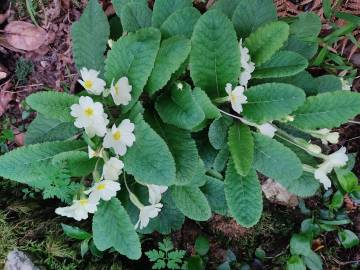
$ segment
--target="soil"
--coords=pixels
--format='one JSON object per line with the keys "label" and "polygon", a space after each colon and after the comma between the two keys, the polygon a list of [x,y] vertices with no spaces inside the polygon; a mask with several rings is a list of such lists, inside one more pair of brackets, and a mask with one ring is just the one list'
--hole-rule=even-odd
{"label": "soil", "polygon": [[[72,59],[70,29],[72,23],[78,20],[87,0],[72,1],[68,0],[44,0],[40,2],[36,18],[38,22],[48,33],[47,41],[39,49],[29,52],[10,49],[1,42],[1,30],[0,31],[0,71],[5,70],[7,74],[6,78],[0,80],[0,129],[11,128],[16,136],[15,140],[8,142],[8,148],[12,149],[23,144],[23,134],[34,116],[22,102],[29,94],[44,89],[76,93],[79,89],[77,84],[78,76]],[[234,220],[216,215],[208,222],[200,224],[187,219],[182,229],[171,236],[176,248],[186,250],[188,255],[194,255],[194,245],[196,237],[202,233],[210,239],[210,251],[207,257],[208,263],[207,269],[214,269],[222,263],[228,249],[232,250],[239,260],[246,261],[256,269],[282,269],[291,234],[299,230],[299,225],[304,217],[298,210],[266,203],[263,217],[259,224],[251,229],[241,228]],[[30,213],[33,220],[40,219],[40,223],[27,226],[28,230],[19,234],[18,245],[45,238],[48,224],[54,224],[54,220],[61,223],[61,219],[53,214],[57,201],[26,199],[26,206],[20,203],[24,194],[21,190],[26,187],[16,185],[16,187],[0,188],[0,208],[8,212],[7,221],[12,225],[20,226],[22,220]],[[340,247],[336,235],[328,233],[315,241],[314,245],[323,247],[324,253],[325,269],[349,269],[349,262],[360,261],[360,248],[348,250],[333,247]],[[322,35],[328,34],[330,22],[324,18],[322,0],[275,0],[279,16],[293,16],[305,11],[313,11],[321,16],[323,23]],[[24,9],[23,1],[4,0],[0,3],[0,29],[4,28],[9,22],[16,20],[31,21]],[[347,123],[339,128],[341,139],[336,148],[345,145],[351,153],[360,153],[360,124]],[[335,43],[333,50],[347,58],[356,68],[360,68],[360,51],[346,38]],[[17,82],[15,75],[15,66],[20,57],[32,62],[33,70],[24,84]],[[151,266],[145,256],[137,262],[130,261],[123,257],[110,254],[98,262],[114,261],[120,258],[129,269],[150,269]],[[360,208],[349,198],[345,198],[346,207],[354,223],[351,229],[360,234]],[[360,0],[347,0],[337,9],[360,16]],[[143,244],[144,250],[153,249],[162,236],[155,234]],[[267,259],[262,263],[254,259],[254,252],[259,246],[265,250]],[[195,0],[195,5],[204,12],[214,1]],[[101,0],[108,16],[114,16],[114,10],[109,0]],[[322,205],[319,198],[315,197],[306,201],[307,206],[313,209]],[[357,155],[354,171],[360,178],[360,155]],[[353,82],[353,91],[360,91],[360,78]],[[325,72],[314,68],[311,72],[316,76]],[[358,41],[360,29],[353,33]],[[153,6],[153,0],[149,0],[149,5]],[[340,19],[334,23],[343,24]],[[77,245],[70,241],[70,247]],[[360,115],[355,120],[360,122]]]}

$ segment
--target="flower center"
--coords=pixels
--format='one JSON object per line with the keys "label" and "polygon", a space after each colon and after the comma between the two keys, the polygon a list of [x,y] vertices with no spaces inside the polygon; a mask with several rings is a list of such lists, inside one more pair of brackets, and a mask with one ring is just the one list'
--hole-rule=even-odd
{"label": "flower center", "polygon": [[80,205],[83,206],[87,205],[88,204],[88,200],[86,199],[83,199],[79,200]]}
{"label": "flower center", "polygon": [[236,95],[232,94],[230,96],[232,102],[235,102],[237,99]]}
{"label": "flower center", "polygon": [[106,187],[106,185],[104,184],[100,184],[95,188],[100,191],[105,189]]}
{"label": "flower center", "polygon": [[119,141],[121,138],[121,132],[119,131],[117,131],[113,133],[113,138],[115,141]]}
{"label": "flower center", "polygon": [[87,89],[91,89],[93,85],[93,82],[90,80],[85,80],[84,83],[84,88]]}
{"label": "flower center", "polygon": [[94,109],[90,107],[88,107],[84,110],[84,114],[88,117],[90,117],[94,115]]}
{"label": "flower center", "polygon": [[119,95],[119,89],[120,91],[119,86],[117,83],[114,88],[116,96],[117,95]]}

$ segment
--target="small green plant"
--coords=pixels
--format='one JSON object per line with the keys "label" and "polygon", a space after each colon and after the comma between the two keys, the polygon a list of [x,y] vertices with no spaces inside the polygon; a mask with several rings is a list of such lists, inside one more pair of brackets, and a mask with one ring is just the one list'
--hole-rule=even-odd
{"label": "small green plant", "polygon": [[22,84],[26,83],[28,77],[33,71],[34,67],[32,62],[31,61],[21,57],[21,58],[18,59],[16,63],[15,73],[15,77],[18,84]]}
{"label": "small green plant", "polygon": [[154,249],[144,253],[147,254],[146,255],[153,264],[152,269],[187,269],[184,262],[185,250],[175,250],[173,244],[169,238],[165,238],[162,242],[158,243],[159,250]]}

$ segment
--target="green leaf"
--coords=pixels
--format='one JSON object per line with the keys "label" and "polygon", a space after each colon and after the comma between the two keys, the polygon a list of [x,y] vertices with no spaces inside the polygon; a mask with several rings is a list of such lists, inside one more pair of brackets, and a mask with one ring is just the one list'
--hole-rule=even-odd
{"label": "green leaf", "polygon": [[304,198],[313,196],[320,187],[320,185],[319,181],[314,178],[314,174],[312,173],[304,172],[302,176],[298,178],[291,181],[287,182],[287,186],[284,186],[289,192],[293,194]]}
{"label": "green leaf", "polygon": [[116,13],[120,18],[123,9],[128,3],[137,2],[135,3],[147,4],[147,0],[113,0],[111,1],[114,7]]}
{"label": "green leaf", "polygon": [[224,182],[219,180],[212,177],[207,177],[207,181],[206,181],[205,185],[200,188],[201,190],[205,195],[213,212],[217,213],[221,215],[227,215],[228,211],[228,209],[224,191]]}
{"label": "green leaf", "polygon": [[248,126],[241,124],[235,124],[230,127],[229,131],[228,142],[229,148],[234,165],[237,172],[239,174],[242,176],[246,176],[249,172],[252,166],[254,157],[254,143],[250,128]]}
{"label": "green leaf", "polygon": [[325,75],[315,78],[315,81],[317,85],[317,93],[334,92],[332,91],[342,90],[342,83],[339,77],[338,77],[334,75]]}
{"label": "green leaf", "polygon": [[226,165],[229,158],[230,154],[228,147],[223,147],[225,148],[220,149],[214,161],[213,168],[218,172],[222,172],[224,169]]}
{"label": "green leaf", "polygon": [[144,183],[169,186],[175,182],[175,163],[167,145],[164,141],[141,117],[137,117],[134,121],[135,125],[135,134],[136,140],[133,146],[129,148],[124,158],[125,171],[134,176],[138,180]]}
{"label": "green leaf", "polygon": [[219,0],[215,2],[215,3],[212,7],[211,5],[211,9],[215,9],[220,11],[226,15],[231,19],[232,18],[235,11],[240,2],[240,0]]}
{"label": "green leaf", "polygon": [[221,114],[219,110],[212,102],[205,92],[201,89],[197,87],[193,90],[192,94],[195,100],[200,106],[205,114],[206,119],[211,119],[220,118],[221,116]]}
{"label": "green leaf", "polygon": [[290,34],[288,42],[284,49],[296,52],[304,56],[305,58],[310,59],[316,54],[318,48],[318,44],[317,37],[319,35],[321,28],[321,24],[320,17],[313,13],[309,12],[305,12],[300,14],[296,20],[290,25]]}
{"label": "green leaf", "polygon": [[38,114],[34,121],[30,124],[27,130],[25,138],[25,144],[31,144],[40,143],[48,141],[58,141],[65,140],[69,139],[79,132],[79,129],[76,128],[73,123],[69,122],[62,122],[64,121],[48,118],[47,118],[41,114]]}
{"label": "green leaf", "polygon": [[61,224],[63,230],[65,234],[66,235],[72,239],[83,240],[91,238],[92,236],[91,234],[79,228],[80,227],[70,226],[65,224]]}
{"label": "green leaf", "polygon": [[199,167],[195,165],[199,162],[199,156],[197,148],[195,142],[192,138],[190,132],[182,129],[177,128],[173,126],[162,123],[158,116],[157,116],[154,111],[151,115],[146,113],[146,119],[155,130],[166,142],[174,158],[176,166],[176,178],[175,185],[185,185],[190,184],[197,172],[198,174]]}
{"label": "green leaf", "polygon": [[358,179],[356,175],[352,172],[345,169],[337,168],[335,170],[337,177],[338,180],[341,186],[345,191],[349,193],[355,190],[355,189],[358,184]]}
{"label": "green leaf", "polygon": [[284,42],[288,39],[289,31],[289,26],[284,22],[279,21],[275,22],[271,22],[257,29],[256,31],[251,33],[250,36],[245,39],[245,46],[249,49],[252,61],[257,65],[260,65],[270,60],[273,55],[283,46]]}
{"label": "green leaf", "polygon": [[209,239],[206,237],[202,235],[201,235],[197,237],[195,243],[195,249],[196,253],[200,255],[201,256],[205,256],[209,250]]}
{"label": "green leaf", "polygon": [[58,154],[53,158],[52,163],[54,166],[58,166],[59,163],[65,162],[67,166],[65,167],[69,170],[70,176],[79,177],[86,176],[88,175],[94,170],[96,162],[96,159],[89,159],[88,153],[83,151],[67,151],[69,152],[65,152]]}
{"label": "green leaf", "polygon": [[153,250],[149,250],[151,251],[145,252],[145,254],[149,259],[152,262],[154,262],[160,259],[163,259],[165,257],[165,253],[161,251]]}
{"label": "green leaf", "polygon": [[190,71],[194,84],[202,89],[208,94],[210,98],[222,96],[226,95],[225,88],[227,83],[237,84],[240,73],[240,54],[236,34],[233,25],[226,16],[219,11],[215,10],[211,10],[202,15],[196,24],[192,38],[192,49],[190,55]]}
{"label": "green leaf", "polygon": [[165,123],[174,125],[180,128],[186,129],[190,130],[201,123],[205,119],[205,115],[203,111],[200,106],[196,103],[192,94],[192,90],[188,84],[184,84],[183,89],[179,89],[177,85],[173,85],[170,91],[160,96],[156,102],[155,107],[159,114],[161,118]]}
{"label": "green leaf", "polygon": [[176,11],[166,19],[163,23],[160,28],[162,35],[165,38],[172,36],[177,35],[183,36],[190,39],[192,35],[195,25],[199,18],[200,18],[201,14],[196,8],[192,7],[187,7]]}
{"label": "green leaf", "polygon": [[255,170],[251,170],[248,175],[244,177],[238,174],[235,168],[234,162],[230,158],[228,165],[226,173],[225,182],[225,194],[227,202],[231,215],[236,219],[237,223],[244,227],[249,228],[255,225],[260,219],[262,212],[263,207],[261,187],[258,179]]}
{"label": "green leaf", "polygon": [[121,15],[121,21],[123,28],[124,31],[129,32],[134,32],[142,28],[149,27],[151,26],[151,22],[152,12],[147,5],[147,3],[137,2],[134,2],[134,1],[127,4],[122,8]]}
{"label": "green leaf", "polygon": [[263,174],[277,181],[284,186],[288,186],[291,181],[300,177],[303,173],[302,164],[298,157],[292,151],[275,140],[267,137],[260,134],[254,134],[255,149],[254,160],[254,168]]}
{"label": "green leaf", "polygon": [[266,78],[274,78],[292,76],[297,74],[304,70],[308,65],[308,61],[304,57],[297,53],[289,51],[280,51],[273,55],[271,59],[255,69],[254,73],[252,74],[253,78],[257,78],[261,79]]}
{"label": "green leaf", "polygon": [[174,0],[170,1],[166,0],[156,0],[153,9],[152,25],[155,27],[160,27],[167,18],[176,11],[186,7],[191,7],[192,5],[192,1],[190,0]]}
{"label": "green leaf", "polygon": [[336,127],[344,123],[349,119],[360,113],[360,94],[347,91],[337,91],[335,92],[331,92],[320,94],[316,96],[308,97],[303,105],[294,113],[295,119],[291,124],[296,127],[303,129],[331,128]]}
{"label": "green leaf", "polygon": [[128,77],[129,81],[132,86],[132,101],[125,107],[125,111],[129,110],[137,101],[141,94],[152,71],[159,48],[161,35],[158,29],[151,28],[145,28],[133,33],[132,33],[119,39],[112,47],[105,62],[105,77],[109,85],[114,79],[115,83],[119,79],[124,76]]}
{"label": "green leaf", "polygon": [[62,142],[50,142],[22,147],[12,151],[4,155],[0,156],[0,176],[8,179],[33,186],[33,187],[43,189],[49,186],[52,182],[59,174],[59,168],[52,165],[52,161],[53,157],[60,153],[75,150],[79,150],[85,148],[83,142],[73,141],[66,141]]}
{"label": "green leaf", "polygon": [[343,247],[346,248],[351,248],[356,246],[360,243],[359,239],[355,233],[349,230],[342,230],[338,232],[338,236]]}
{"label": "green leaf", "polygon": [[211,125],[210,125],[208,134],[209,140],[211,144],[214,148],[219,150],[226,146],[227,140],[228,130],[232,122],[232,118],[221,117],[221,118],[214,120]]}
{"label": "green leaf", "polygon": [[[162,198],[161,202],[163,205],[161,211],[157,217],[153,219],[151,219],[147,227],[140,231],[140,233],[148,234],[152,233],[156,231],[162,234],[169,234],[174,231],[180,230],[184,222],[185,218],[183,214],[178,210],[168,191]],[[138,218],[138,215],[135,217]]]}
{"label": "green leaf", "polygon": [[257,29],[260,26],[268,22],[275,21],[277,20],[277,14],[276,9],[272,0],[241,0],[239,1],[233,1],[235,2],[239,2],[233,15],[232,18],[233,23],[237,32],[238,36],[243,38],[247,36]]}
{"label": "green leaf", "polygon": [[171,190],[171,194],[174,201],[176,205],[183,214],[189,218],[195,220],[200,221],[204,221],[208,220],[211,216],[211,210],[208,202],[205,196],[200,189],[195,187],[179,186],[172,186],[170,190]]}
{"label": "green leaf", "polygon": [[299,255],[308,256],[311,252],[311,238],[306,234],[293,234],[290,241],[290,250],[292,255]]}
{"label": "green leaf", "polygon": [[303,260],[307,267],[311,270],[321,270],[323,269],[322,264],[322,260],[320,256],[311,250],[311,251],[308,255],[303,257]]}
{"label": "green leaf", "polygon": [[64,122],[74,122],[74,118],[70,114],[71,110],[70,107],[74,104],[78,103],[79,99],[78,97],[64,93],[54,92],[38,92],[27,97],[26,102],[30,107],[46,117],[51,118]]}
{"label": "green leaf", "polygon": [[331,200],[330,206],[328,206],[334,209],[340,209],[343,204],[344,200],[344,196],[341,192],[340,190],[339,190],[335,192]]}
{"label": "green leaf", "polygon": [[[205,185],[201,188],[207,197],[211,207],[214,212],[219,214],[225,216],[229,215],[227,203],[224,190],[224,181],[220,180],[216,178],[208,176],[208,179]],[[230,161],[230,157],[226,160]],[[218,175],[221,176],[221,179],[223,178],[221,174]]]}
{"label": "green leaf", "polygon": [[303,261],[299,256],[295,255],[293,255],[288,259],[286,267],[286,270],[306,270],[306,267]]}
{"label": "green leaf", "polygon": [[288,115],[304,103],[305,99],[305,95],[302,89],[288,84],[278,83],[267,83],[254,86],[248,89],[245,93],[248,99],[248,103],[244,104],[244,108],[243,115],[249,120],[260,124],[274,120],[279,120]]}
{"label": "green leaf", "polygon": [[101,71],[103,70],[104,60],[104,55],[110,33],[110,28],[107,17],[98,1],[99,0],[90,0],[81,17],[78,22],[73,23],[71,30],[71,35],[73,43],[73,51],[74,61],[78,70],[84,67]]}
{"label": "green leaf", "polygon": [[112,200],[107,202],[103,201],[100,204],[93,218],[93,222],[92,226],[94,242],[97,248],[101,251],[111,248],[113,248],[121,254],[126,256],[131,259],[135,260],[141,258],[141,246],[139,238],[127,213],[118,199],[114,198]]}
{"label": "green leaf", "polygon": [[150,77],[145,88],[150,95],[152,95],[165,86],[167,82],[171,79],[172,74],[176,72],[185,61],[187,59],[190,52],[191,46],[190,40],[179,36],[175,36],[170,38],[163,41],[160,48],[155,61],[155,65]]}

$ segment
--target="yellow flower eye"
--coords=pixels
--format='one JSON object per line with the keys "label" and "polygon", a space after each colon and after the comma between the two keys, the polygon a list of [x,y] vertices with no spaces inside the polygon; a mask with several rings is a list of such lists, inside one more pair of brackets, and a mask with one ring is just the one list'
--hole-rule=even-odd
{"label": "yellow flower eye", "polygon": [[104,184],[100,184],[95,188],[100,191],[105,189],[106,187],[106,185]]}
{"label": "yellow flower eye", "polygon": [[80,205],[83,206],[87,205],[88,204],[88,200],[86,199],[83,199],[79,200]]}
{"label": "yellow flower eye", "polygon": [[88,107],[84,110],[84,114],[88,117],[90,117],[94,115],[94,109],[90,107]]}
{"label": "yellow flower eye", "polygon": [[115,141],[119,141],[121,139],[121,135],[120,131],[115,131],[117,132],[113,133],[113,138]]}
{"label": "yellow flower eye", "polygon": [[85,80],[84,83],[84,88],[87,89],[91,89],[93,85],[93,82],[90,80]]}

